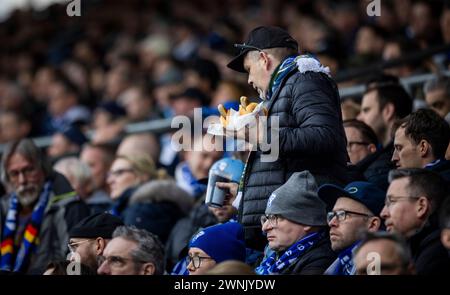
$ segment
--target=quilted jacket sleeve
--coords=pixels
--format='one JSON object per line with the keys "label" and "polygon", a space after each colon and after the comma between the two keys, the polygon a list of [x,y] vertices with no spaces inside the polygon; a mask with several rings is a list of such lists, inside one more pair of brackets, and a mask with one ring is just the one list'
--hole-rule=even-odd
{"label": "quilted jacket sleeve", "polygon": [[290,127],[280,127],[280,153],[301,153],[305,155],[316,155],[333,153],[339,145],[345,145],[344,138],[341,133],[342,125],[339,101],[339,97],[331,81],[323,77],[317,78],[319,74],[313,73],[307,73],[299,77],[306,76],[304,79],[297,78],[287,82],[286,89],[282,94],[290,97],[289,101],[292,112],[291,116],[295,122],[291,122]]}

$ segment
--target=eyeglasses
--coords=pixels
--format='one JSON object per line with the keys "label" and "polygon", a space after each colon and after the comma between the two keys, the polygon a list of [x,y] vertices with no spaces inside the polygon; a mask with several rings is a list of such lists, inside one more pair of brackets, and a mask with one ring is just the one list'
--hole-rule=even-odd
{"label": "eyeglasses", "polygon": [[186,258],[186,264],[189,265],[192,261],[192,264],[196,270],[197,269],[201,266],[202,261],[205,260],[212,259],[211,257],[199,256],[198,255],[190,256],[188,255]]}
{"label": "eyeglasses", "polygon": [[354,146],[358,145],[362,145],[366,146],[370,144],[368,142],[356,141],[350,141],[348,142],[347,143],[347,151],[348,151],[352,150]]}
{"label": "eyeglasses", "polygon": [[335,211],[332,211],[327,213],[327,222],[330,223],[334,217],[336,217],[338,222],[340,222],[344,221],[347,217],[348,214],[351,214],[359,216],[368,217],[372,217],[372,215],[365,214],[363,213],[346,210],[339,210]]}
{"label": "eyeglasses", "polygon": [[67,245],[71,253],[75,252],[79,245],[88,241],[90,241],[90,239],[86,239],[81,241],[75,242],[69,242]]}
{"label": "eyeglasses", "polygon": [[260,219],[261,223],[261,225],[265,225],[264,224],[267,220],[271,226],[276,227],[278,225],[278,221],[279,219],[283,219],[284,218],[279,215],[269,214],[271,215],[262,215]]}
{"label": "eyeglasses", "polygon": [[418,197],[402,196],[387,196],[385,200],[385,206],[387,207],[389,207],[393,204],[401,200],[413,200],[418,199]]}
{"label": "eyeglasses", "polygon": [[32,166],[28,166],[20,170],[11,170],[7,172],[8,176],[11,181],[14,181],[18,179],[21,173],[25,178],[29,178],[33,176],[34,176],[37,171],[36,167]]}
{"label": "eyeglasses", "polygon": [[123,267],[121,266],[125,265],[126,261],[132,261],[135,263],[140,264],[147,263],[143,261],[139,261],[132,258],[128,258],[119,256],[107,256],[109,257],[103,256],[98,257],[99,265],[100,265],[104,263],[108,264],[111,267]]}
{"label": "eyeglasses", "polygon": [[126,168],[122,169],[112,170],[108,172],[107,177],[108,177],[112,176],[117,177],[125,173],[130,172],[134,172],[134,169],[130,168]]}

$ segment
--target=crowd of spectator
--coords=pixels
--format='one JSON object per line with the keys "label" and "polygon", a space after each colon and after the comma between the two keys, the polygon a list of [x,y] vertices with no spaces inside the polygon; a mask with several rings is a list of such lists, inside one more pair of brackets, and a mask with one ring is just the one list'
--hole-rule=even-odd
{"label": "crowd of spectator", "polygon": [[[450,47],[438,53],[346,81],[337,79],[342,73],[386,62],[450,43],[450,3],[446,1],[402,0],[380,1],[380,16],[368,16],[366,8],[373,1],[263,1],[191,1],[97,0],[82,2],[81,17],[68,17],[65,5],[55,4],[42,11],[16,10],[0,26],[0,76],[0,141],[2,145],[0,213],[1,271],[33,274],[178,275],[215,274],[314,274],[341,275],[370,274],[369,253],[379,253],[378,274],[450,274],[450,77],[444,73],[450,69]],[[201,109],[203,118],[220,115],[217,106],[238,109],[241,95],[264,104],[270,116],[280,117],[280,156],[275,162],[264,163],[262,151],[213,150],[215,138],[205,130],[191,137],[192,144],[203,148],[178,151],[172,139],[177,130],[127,134],[127,124],[184,116],[194,119],[194,110]],[[205,204],[212,169],[227,180],[213,184],[227,193],[222,207]],[[427,73],[435,74],[421,87],[405,88],[400,79]],[[340,99],[338,89],[354,85],[364,85],[364,93]],[[50,135],[51,145],[39,149],[32,138]],[[234,160],[238,168],[227,174],[223,172]],[[302,72],[304,64],[313,65]]]}

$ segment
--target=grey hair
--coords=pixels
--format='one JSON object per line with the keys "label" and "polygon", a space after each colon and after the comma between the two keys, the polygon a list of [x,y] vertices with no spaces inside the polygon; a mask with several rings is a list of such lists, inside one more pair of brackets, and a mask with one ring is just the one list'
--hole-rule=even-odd
{"label": "grey hair", "polygon": [[403,270],[405,271],[411,263],[412,259],[411,251],[404,238],[403,238],[397,234],[383,231],[376,232],[366,232],[362,240],[360,245],[356,251],[355,256],[362,247],[366,244],[372,241],[386,240],[391,241],[395,244],[395,248],[396,252],[400,259]]}
{"label": "grey hair", "polygon": [[3,183],[8,184],[9,182],[9,178],[7,173],[7,169],[8,163],[11,157],[16,153],[21,155],[38,167],[43,171],[45,177],[48,177],[52,171],[49,162],[46,161],[45,157],[40,150],[31,139],[25,138],[19,140],[8,143],[5,148],[2,156],[1,167],[1,174],[0,176]]}
{"label": "grey hair", "polygon": [[76,157],[68,157],[60,160],[53,166],[54,170],[64,175],[68,179],[72,179],[76,180],[78,184],[82,185],[92,183],[92,174],[89,166]]}
{"label": "grey hair", "polygon": [[423,91],[425,94],[430,92],[436,90],[444,89],[448,97],[450,94],[450,78],[445,76],[437,76],[429,80],[424,84]]}
{"label": "grey hair", "polygon": [[112,237],[115,238],[119,237],[137,243],[137,248],[131,252],[131,256],[134,262],[153,263],[155,267],[155,275],[163,275],[165,267],[164,258],[164,246],[156,235],[149,232],[143,229],[139,229],[134,226],[118,226],[114,231]]}

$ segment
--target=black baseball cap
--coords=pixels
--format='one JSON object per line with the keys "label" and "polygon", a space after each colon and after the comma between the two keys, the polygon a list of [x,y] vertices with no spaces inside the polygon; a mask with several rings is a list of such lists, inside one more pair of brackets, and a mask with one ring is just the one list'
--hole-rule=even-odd
{"label": "black baseball cap", "polygon": [[298,44],[296,40],[290,36],[288,32],[280,27],[270,26],[261,26],[252,30],[249,34],[248,38],[244,44],[235,44],[234,46],[240,49],[239,54],[232,60],[226,66],[236,71],[246,73],[246,71],[243,66],[243,61],[245,56],[248,52],[253,50],[262,51],[263,49],[276,48],[290,48],[298,51]]}

